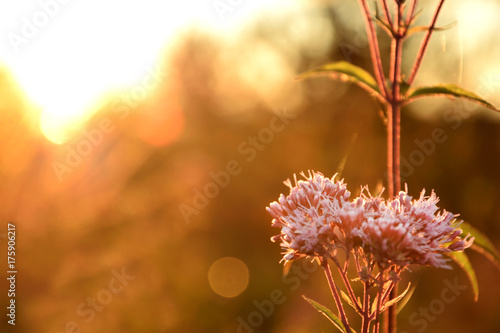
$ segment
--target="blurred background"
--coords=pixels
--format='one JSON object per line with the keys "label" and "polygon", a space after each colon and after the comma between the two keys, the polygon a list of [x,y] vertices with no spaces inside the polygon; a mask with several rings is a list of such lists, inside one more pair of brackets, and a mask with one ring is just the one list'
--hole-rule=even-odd
{"label": "blurred background", "polygon": [[[282,277],[280,247],[268,239],[276,233],[264,208],[288,190],[281,182],[311,168],[330,176],[340,171],[354,196],[366,184],[373,190],[385,185],[385,132],[378,105],[361,88],[323,78],[295,81],[296,74],[331,61],[346,60],[371,71],[368,46],[357,1],[268,1],[222,0],[173,2],[159,1],[44,1],[2,2],[0,17],[3,38],[0,47],[0,237],[2,277],[6,274],[7,222],[17,225],[17,310],[15,332],[334,332],[333,326],[302,299],[302,294],[334,309],[322,272],[306,261],[297,261],[287,277]],[[441,207],[457,214],[488,235],[496,246],[500,248],[500,114],[466,102],[435,98],[408,105],[402,115],[402,175],[414,197],[424,188],[437,191]],[[453,28],[435,34],[415,84],[458,83],[500,106],[500,44],[497,29],[500,1],[446,1],[438,25],[455,24]],[[399,332],[500,332],[500,294],[499,271],[483,257],[469,250],[479,283],[480,295],[477,304],[462,270],[413,269],[411,276],[419,284],[414,295],[399,316]],[[408,74],[422,35],[417,35],[405,43],[404,66]],[[427,24],[437,1],[422,1],[419,25]],[[456,299],[446,302],[440,297],[450,283],[466,287],[456,290]],[[6,312],[8,283],[0,279],[1,308]],[[388,38],[381,38],[382,53],[388,55]],[[13,330],[3,315],[0,331]],[[439,140],[432,139],[435,131],[442,133]]]}

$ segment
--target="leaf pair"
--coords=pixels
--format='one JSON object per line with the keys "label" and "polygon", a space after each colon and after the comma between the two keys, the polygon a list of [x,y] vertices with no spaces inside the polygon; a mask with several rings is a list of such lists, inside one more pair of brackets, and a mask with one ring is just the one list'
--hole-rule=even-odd
{"label": "leaf pair", "polygon": [[[387,104],[386,98],[382,95],[373,76],[362,68],[345,61],[339,61],[332,63],[326,64],[300,74],[297,78],[299,80],[311,77],[320,76],[327,76],[339,81],[348,82],[352,82],[356,84],[385,104]],[[423,97],[442,96],[452,98],[464,98],[496,111],[500,111],[493,105],[478,95],[455,84],[443,84],[428,86],[418,87],[414,89],[407,89],[404,82],[400,82],[401,90],[404,94],[402,97],[403,105],[410,103],[418,99]]]}

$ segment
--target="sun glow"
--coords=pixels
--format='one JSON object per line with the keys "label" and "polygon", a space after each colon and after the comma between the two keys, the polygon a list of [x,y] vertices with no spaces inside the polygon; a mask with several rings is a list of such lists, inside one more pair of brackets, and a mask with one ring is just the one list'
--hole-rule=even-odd
{"label": "sun glow", "polygon": [[38,1],[10,2],[0,5],[0,27],[5,37],[0,44],[0,61],[6,64],[32,105],[33,113],[39,118],[41,131],[49,141],[61,144],[69,140],[74,133],[85,125],[85,121],[105,103],[111,93],[132,89],[146,79],[151,70],[158,67],[170,47],[186,27],[193,24],[205,26],[217,32],[224,31],[230,32],[243,23],[244,19],[264,5],[267,1],[230,1],[220,0],[202,3],[195,0],[169,2],[161,0],[101,1],[93,0],[81,2],[62,0],[42,0]]}

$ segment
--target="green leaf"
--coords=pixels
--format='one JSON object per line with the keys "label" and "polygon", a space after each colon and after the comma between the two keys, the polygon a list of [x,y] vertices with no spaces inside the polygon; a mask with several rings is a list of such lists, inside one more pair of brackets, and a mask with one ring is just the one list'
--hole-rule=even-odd
{"label": "green leaf", "polygon": [[394,34],[392,30],[392,28],[389,24],[389,23],[384,20],[377,14],[374,18],[374,21],[387,32],[388,35],[392,37]]}
{"label": "green leaf", "polygon": [[[415,33],[422,32],[429,30],[429,26],[418,26],[408,29],[407,36],[409,36]],[[434,27],[433,30],[436,31],[444,31],[450,29],[456,25],[458,23],[454,22],[450,24],[442,27]]]}
{"label": "green leaf", "polygon": [[469,234],[474,237],[474,241],[472,247],[470,248],[482,254],[500,269],[500,255],[496,249],[491,241],[482,233],[478,230],[471,226],[469,223],[463,222],[460,226],[460,228],[463,232],[464,236],[465,235]]}
{"label": "green leaf", "polygon": [[325,316],[342,332],[347,333],[345,328],[341,320],[330,310],[324,306],[310,299],[303,295],[302,297],[314,307],[317,311],[321,313]]}
{"label": "green leaf", "polygon": [[[342,298],[353,308],[357,311],[357,309],[355,305],[349,296],[342,290],[340,290]],[[360,302],[359,299],[358,297],[358,302]]]}
{"label": "green leaf", "polygon": [[381,307],[381,312],[385,311],[385,310],[399,301],[407,294],[410,288],[411,284],[410,282],[407,287],[401,294],[394,298],[386,302],[382,308]]}
{"label": "green leaf", "polygon": [[[399,295],[391,300],[387,301],[382,305],[380,309],[380,313],[384,312],[386,309],[392,306],[399,301],[407,294],[410,287],[411,283],[409,283],[406,289]],[[370,313],[372,314],[376,311],[376,307],[378,300],[379,294],[377,293],[373,301],[371,306]]]}
{"label": "green leaf", "polygon": [[478,285],[476,275],[474,270],[467,256],[464,252],[449,252],[445,253],[458,264],[466,274],[470,282],[473,289],[474,301],[478,301]]}
{"label": "green leaf", "polygon": [[454,84],[448,84],[444,85],[439,85],[420,87],[410,90],[408,93],[406,104],[416,99],[429,96],[443,96],[452,98],[457,97],[465,98],[480,104],[485,107],[489,108],[496,111],[500,111],[493,105],[474,93]]}
{"label": "green leaf", "polygon": [[376,81],[371,74],[360,67],[345,61],[343,61],[326,64],[305,72],[296,77],[300,80],[315,76],[328,76],[334,79],[346,82],[352,82],[358,85],[370,93],[375,94],[377,98],[381,99],[380,93]]}
{"label": "green leaf", "polygon": [[[378,301],[379,294],[377,293],[374,298],[371,305],[370,312],[372,315],[376,310],[376,308]],[[381,289],[386,290],[388,290],[387,289],[392,282],[393,281],[387,280],[389,281],[384,282],[383,288]],[[383,312],[383,305],[381,309],[380,308],[380,313]]]}
{"label": "green leaf", "polygon": [[408,30],[407,34],[408,36],[418,32],[420,32],[426,31],[430,28],[427,26],[417,26],[409,29]]}

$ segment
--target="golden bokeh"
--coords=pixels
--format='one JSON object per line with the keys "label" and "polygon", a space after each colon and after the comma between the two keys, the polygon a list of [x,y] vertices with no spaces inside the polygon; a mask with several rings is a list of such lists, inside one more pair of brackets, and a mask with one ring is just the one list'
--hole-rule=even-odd
{"label": "golden bokeh", "polygon": [[208,280],[213,291],[223,297],[230,298],[238,296],[247,288],[249,280],[249,272],[247,267],[244,262],[236,258],[230,257],[225,257],[217,260],[211,265],[208,274]]}

